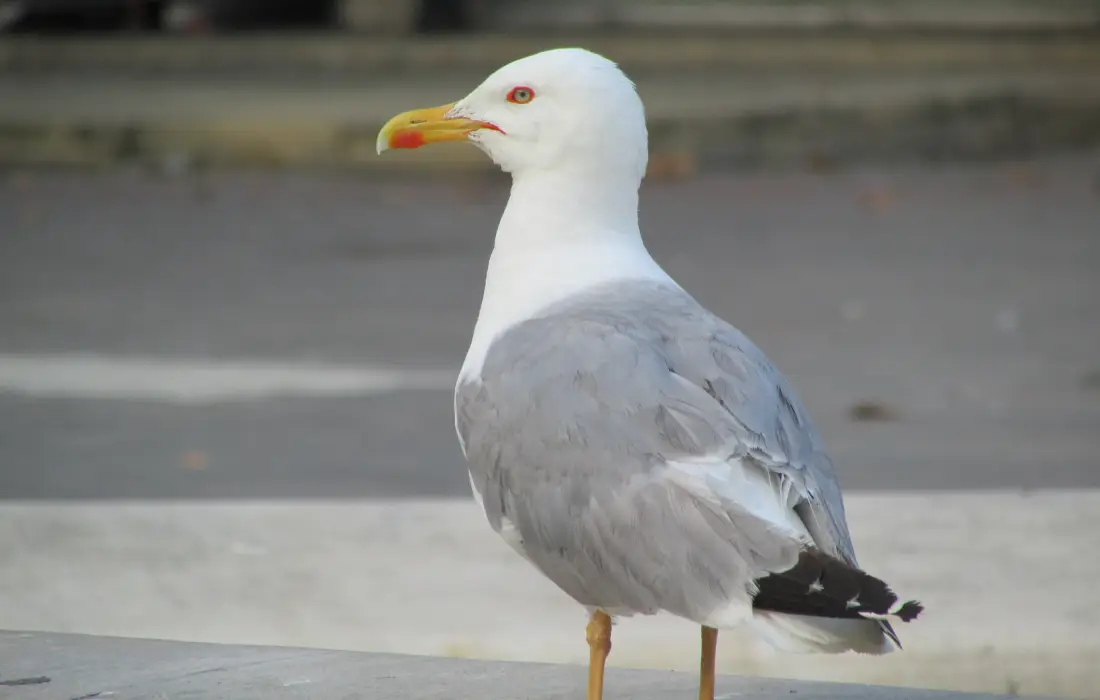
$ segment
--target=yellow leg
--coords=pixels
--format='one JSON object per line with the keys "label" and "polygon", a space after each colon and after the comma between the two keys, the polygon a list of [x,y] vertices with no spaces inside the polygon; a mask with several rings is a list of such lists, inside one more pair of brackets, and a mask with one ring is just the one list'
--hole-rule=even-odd
{"label": "yellow leg", "polygon": [[587,700],[602,700],[605,663],[611,648],[611,619],[605,612],[597,610],[591,617],[586,629],[586,636],[590,649],[590,658],[587,696]]}
{"label": "yellow leg", "polygon": [[700,673],[699,700],[713,700],[715,689],[715,661],[718,633],[717,629],[704,626],[701,629],[701,652]]}

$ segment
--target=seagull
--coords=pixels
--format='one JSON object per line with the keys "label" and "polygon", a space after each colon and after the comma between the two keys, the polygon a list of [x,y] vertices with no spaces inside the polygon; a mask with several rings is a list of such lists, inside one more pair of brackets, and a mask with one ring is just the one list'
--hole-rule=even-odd
{"label": "seagull", "polygon": [[650,257],[639,230],[638,195],[649,157],[644,107],[631,80],[611,60],[581,48],[565,48],[537,53],[503,66],[459,102],[398,114],[378,133],[377,152],[449,141],[472,142],[513,178],[488,265],[481,307],[454,394],[455,423],[474,494],[491,527],[521,556],[588,611],[588,700],[601,700],[614,618],[667,612],[701,625],[700,700],[714,700],[717,630],[747,625],[782,651],[881,654],[901,648],[891,621],[911,621],[924,609],[918,601],[902,602],[886,583],[859,568],[834,468],[808,415],[788,381],[743,333],[702,306]]}

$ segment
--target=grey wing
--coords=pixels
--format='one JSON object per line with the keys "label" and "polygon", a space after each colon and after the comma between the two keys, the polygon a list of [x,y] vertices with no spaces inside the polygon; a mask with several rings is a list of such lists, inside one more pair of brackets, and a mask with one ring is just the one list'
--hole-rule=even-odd
{"label": "grey wing", "polygon": [[[471,469],[471,479],[492,525],[557,584],[583,603],[645,611],[663,608],[690,617],[744,593],[756,576],[793,565],[800,547],[799,537],[737,491],[746,484],[715,474],[731,465],[748,465],[774,479],[821,548],[852,556],[836,479],[803,410],[759,350],[685,294],[647,287],[615,290],[517,325],[491,347],[479,377],[460,384],[456,392],[456,422]],[[693,590],[677,589],[669,580],[688,581]]]}
{"label": "grey wing", "polygon": [[687,474],[669,468],[676,459],[709,454],[728,442],[732,427],[717,403],[670,372],[664,359],[646,343],[599,320],[570,318],[565,324],[551,319],[529,322],[507,334],[488,355],[480,380],[460,383],[456,395],[456,421],[470,466],[471,482],[494,529],[564,591],[582,604],[621,614],[665,610],[698,621],[735,600],[747,611],[751,582],[763,572],[790,568],[797,560],[800,545],[795,537],[737,504],[717,502]]}
{"label": "grey wing", "polygon": [[842,494],[833,465],[808,414],[788,382],[757,346],[735,328],[701,309],[710,332],[702,336],[672,337],[667,350],[671,369],[704,390],[733,418],[737,438],[753,462],[788,483],[797,498],[794,509],[809,531],[816,545],[827,553],[839,555],[853,565],[857,562],[847,523]]}

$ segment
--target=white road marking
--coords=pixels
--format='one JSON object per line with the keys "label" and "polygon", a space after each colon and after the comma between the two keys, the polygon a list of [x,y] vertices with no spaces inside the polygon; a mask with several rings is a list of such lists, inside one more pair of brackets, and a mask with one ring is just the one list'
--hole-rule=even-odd
{"label": "white road marking", "polygon": [[190,405],[253,400],[280,396],[321,397],[369,396],[404,390],[439,390],[453,388],[457,370],[411,369],[380,365],[340,365],[310,362],[283,362],[107,356],[90,354],[36,355],[2,354],[0,358],[0,394],[6,393],[47,398],[146,400]]}

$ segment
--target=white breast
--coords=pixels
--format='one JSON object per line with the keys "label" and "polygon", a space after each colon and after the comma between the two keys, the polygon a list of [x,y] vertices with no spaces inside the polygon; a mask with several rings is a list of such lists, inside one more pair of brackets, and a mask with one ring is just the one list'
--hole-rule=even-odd
{"label": "white breast", "polygon": [[676,284],[651,257],[638,236],[540,246],[528,249],[495,249],[490,259],[482,304],[469,348],[459,376],[459,383],[479,374],[490,346],[498,337],[512,326],[536,315],[545,308],[598,284],[619,280],[636,279],[660,280],[672,284]]}

